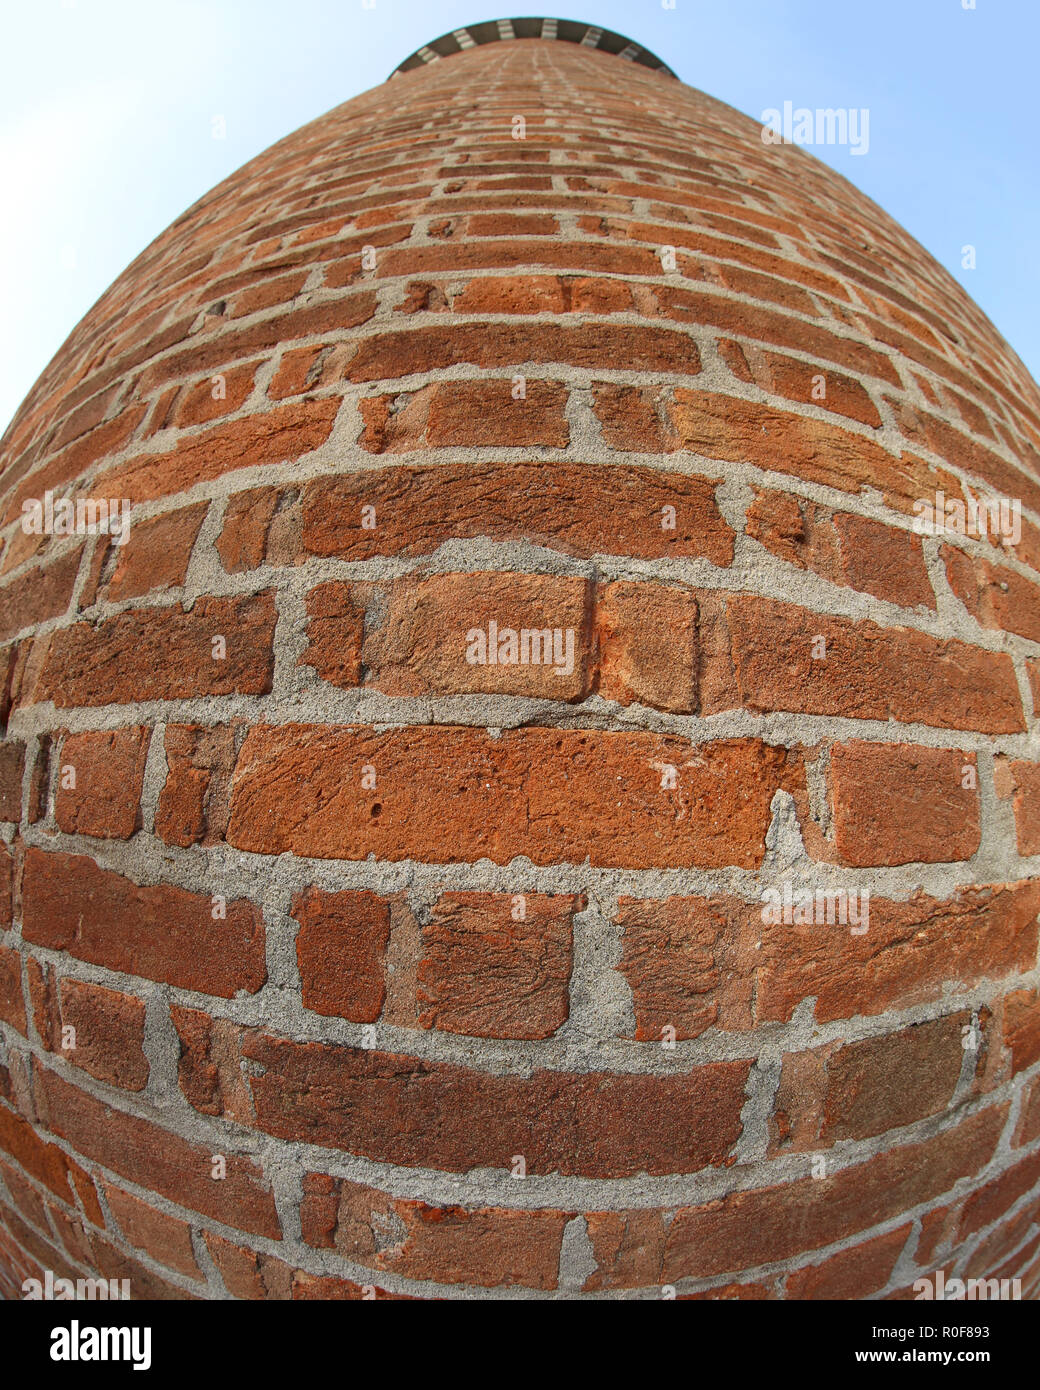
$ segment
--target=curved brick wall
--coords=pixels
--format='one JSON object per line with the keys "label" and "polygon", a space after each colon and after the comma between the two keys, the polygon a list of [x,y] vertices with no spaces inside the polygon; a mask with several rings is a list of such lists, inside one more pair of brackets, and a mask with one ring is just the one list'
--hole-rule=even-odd
{"label": "curved brick wall", "polygon": [[[919,1274],[1018,1277],[1032,1294],[1038,1273],[1040,786],[1034,705],[1040,695],[1040,395],[1011,351],[952,279],[875,206],[797,147],[764,147],[755,123],[663,75],[567,43],[495,43],[396,77],[275,146],[189,210],[110,288],[44,373],[4,438],[0,634],[3,666],[0,1253],[8,1295],[34,1270],[131,1278],[135,1296],[224,1298],[401,1296],[906,1297]],[[1024,504],[1018,544],[912,533],[914,500],[973,489]],[[21,503],[46,494],[133,500],[129,538],[24,534]],[[763,921],[763,893],[789,885],[869,897],[869,925]],[[550,662],[478,662],[492,634],[559,633]]]}

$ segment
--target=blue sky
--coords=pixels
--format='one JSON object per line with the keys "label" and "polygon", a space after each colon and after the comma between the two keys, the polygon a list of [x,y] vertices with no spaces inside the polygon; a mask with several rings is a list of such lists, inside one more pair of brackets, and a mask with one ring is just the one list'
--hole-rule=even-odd
{"label": "blue sky", "polygon": [[[528,12],[467,0],[324,0],[36,0],[24,5],[2,0],[7,65],[0,93],[0,185],[7,195],[0,225],[0,430],[78,320],[131,259],[193,201],[248,159],[310,119],[379,82],[414,48],[462,24]],[[1040,379],[1040,177],[1035,104],[1040,33],[1039,0],[949,0],[676,0],[672,10],[658,0],[564,0],[555,14],[615,29],[653,50],[687,82],[756,117],[789,99],[798,107],[870,108],[870,148],[861,158],[838,146],[814,149],[892,214],[963,283]],[[977,247],[977,268],[961,269],[961,247]]]}

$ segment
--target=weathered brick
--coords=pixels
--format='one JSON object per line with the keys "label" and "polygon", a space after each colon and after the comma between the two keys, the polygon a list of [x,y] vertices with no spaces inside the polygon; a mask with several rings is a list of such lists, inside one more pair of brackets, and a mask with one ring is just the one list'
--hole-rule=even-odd
{"label": "weathered brick", "polygon": [[0,589],[0,640],[6,640],[22,629],[61,615],[68,609],[79,570],[83,549],[81,545],[48,564],[24,572]]}
{"label": "weathered brick", "polygon": [[369,891],[326,892],[313,887],[293,897],[292,914],[299,924],[296,945],[303,1006],[323,1015],[340,1016],[357,1023],[373,1023],[379,1018],[385,997],[386,950],[389,938],[390,918],[388,903]]}
{"label": "weathered brick", "polygon": [[303,401],[278,407],[266,413],[230,422],[182,437],[170,452],[143,454],[99,477],[91,486],[88,495],[98,497],[120,496],[136,503],[167,496],[225,475],[237,469],[295,460],[319,448],[329,436],[341,402],[336,398]]}
{"label": "weathered brick", "polygon": [[909,454],[898,458],[871,439],[813,417],[710,392],[676,388],[670,413],[680,447],[712,459],[744,463],[857,494],[866,486],[881,490],[887,504],[909,515],[916,499],[933,496],[940,487],[954,497],[960,492],[953,476]]}
{"label": "weathered brick", "polygon": [[693,591],[676,585],[652,584],[630,581],[620,581],[598,586],[594,613],[596,650],[598,658],[598,694],[622,704],[636,703],[675,713],[694,713],[698,707],[699,648],[698,643],[698,605]]}
{"label": "weathered brick", "polygon": [[1031,1066],[1040,1060],[1040,991],[1022,989],[1011,992],[1004,1000],[1004,1036],[1005,1044],[1012,1054],[1012,1066],[1015,1073]]}
{"label": "weathered brick", "polygon": [[402,578],[392,584],[385,623],[366,640],[364,658],[374,684],[387,694],[408,695],[490,692],[564,700],[580,699],[589,687],[590,595],[587,582],[576,578],[496,572],[478,572]]}
{"label": "weathered brick", "polygon": [[145,1004],[141,1000],[121,992],[70,978],[61,979],[56,988],[47,968],[30,959],[29,975],[36,1025],[44,1046],[98,1079],[130,1091],[142,1091],[147,1083],[150,1069],[144,1050]]}
{"label": "weathered brick", "polygon": [[17,823],[21,820],[22,804],[22,788],[25,764],[26,750],[25,744],[19,741],[5,740],[0,746],[0,820]]}
{"label": "weathered brick", "polygon": [[[714,1062],[679,1075],[659,1077],[598,1072],[576,1074],[535,1070],[528,1075],[493,1075],[466,1067],[352,1047],[299,1042],[254,1030],[245,1030],[241,1044],[242,1056],[261,1065],[246,1076],[256,1116],[246,1121],[277,1137],[325,1145],[393,1164],[466,1171],[474,1167],[512,1168],[514,1154],[524,1154],[527,1171],[616,1177],[638,1173],[690,1172],[724,1162],[738,1134],[750,1061]],[[655,1114],[654,1126],[645,1125],[646,1114]],[[195,1045],[205,1056],[202,1038]]]}
{"label": "weathered brick", "polygon": [[225,903],[225,917],[212,916],[219,907],[212,898],[169,885],[138,885],[116,873],[98,867],[89,857],[31,849],[26,851],[23,890],[23,936],[28,942],[54,950],[65,950],[86,962],[231,999],[239,989],[254,993],[266,979],[263,923],[258,908],[243,898]]}
{"label": "weathered brick", "polygon": [[556,1289],[563,1231],[569,1214],[555,1209],[513,1210],[489,1206],[432,1204],[417,1200],[395,1199],[379,1190],[346,1180],[306,1174],[301,1212],[304,1240],[318,1247],[332,1249],[351,1261],[381,1272],[391,1272],[415,1279],[498,1288],[516,1286],[542,1290]]}
{"label": "weathered brick", "polygon": [[[180,607],[131,609],[93,625],[81,623],[57,632],[51,640],[37,690],[37,699],[51,699],[60,708],[195,697],[204,694],[248,693],[262,694],[269,690],[273,668],[273,635],[277,615],[271,593],[236,598],[201,597],[188,612]],[[224,656],[217,656],[216,638],[224,638]]]}
{"label": "weathered brick", "polygon": [[980,801],[976,785],[976,754],[914,745],[851,742],[834,745],[830,751],[829,776],[835,847],[842,862],[855,866],[894,865],[918,862],[950,862],[972,858],[981,843]]}
{"label": "weathered brick", "polygon": [[57,825],[62,832],[104,838],[127,839],[140,827],[140,802],[151,729],[138,726],[119,730],[89,732],[67,736],[62,744],[54,812]]}
{"label": "weathered brick", "polygon": [[995,733],[1020,731],[1024,726],[1021,702],[1010,657],[951,640],[940,640],[914,629],[880,627],[874,623],[833,617],[771,599],[743,596],[729,599],[727,613],[737,691],[743,704],[755,712],[783,711],[903,722]]}
{"label": "weathered brick", "polygon": [[272,1195],[261,1169],[251,1160],[223,1150],[227,1174],[219,1180],[213,1177],[212,1147],[191,1144],[165,1128],[104,1104],[45,1069],[36,1071],[33,1094],[46,1127],[84,1155],[131,1182],[157,1192],[180,1205],[243,1230],[280,1240],[281,1233]]}
{"label": "weathered brick", "polygon": [[574,326],[555,324],[529,326],[524,324],[476,322],[446,328],[434,327],[404,332],[374,334],[361,342],[347,372],[351,381],[361,382],[403,377],[464,363],[492,369],[535,363],[562,363],[581,368],[610,368],[622,360],[630,370],[694,376],[702,369],[695,341],[685,333],[659,328],[598,324]]}
{"label": "weathered brick", "polygon": [[786,1185],[734,1193],[706,1205],[679,1209],[668,1231],[662,1276],[670,1283],[681,1277],[709,1277],[785,1258],[826,1245],[849,1234],[882,1223],[949,1189],[959,1178],[978,1173],[992,1157],[1007,1111],[998,1107],[980,1113],[927,1141],[892,1148],[861,1164],[850,1166],[824,1178],[804,1177]]}
{"label": "weathered brick", "polygon": [[0,946],[0,1020],[9,1024],[23,1035],[27,1035],[27,1025],[22,986],[21,955],[16,949]]}
{"label": "weathered brick", "polygon": [[841,1252],[819,1264],[794,1272],[787,1280],[785,1297],[790,1300],[861,1300],[880,1290],[889,1282],[900,1254],[912,1229],[908,1224]]}
{"label": "weathered brick", "polygon": [[[497,739],[477,730],[449,727],[376,732],[362,727],[281,725],[252,727],[241,749],[233,783],[228,842],[240,849],[324,858],[417,858],[435,862],[488,858],[502,864],[523,853],[536,863],[581,862],[621,866],[756,866],[762,862],[773,794],[779,787],[796,785],[804,775],[784,751],[749,739],[697,745],[669,736],[528,728],[504,731]],[[356,772],[365,764],[384,770],[374,792],[361,788]],[[446,793],[452,798],[452,823],[447,836],[437,811]]]}
{"label": "weathered brick", "polygon": [[228,793],[235,756],[235,725],[208,726],[167,724],[164,737],[164,748],[168,770],[155,812],[155,834],[168,843],[183,846],[220,841],[226,829],[229,809]]}
{"label": "weathered brick", "polygon": [[315,481],[305,487],[303,499],[303,546],[308,553],[360,560],[379,555],[420,555],[430,553],[447,539],[484,536],[494,540],[520,540],[572,555],[622,554],[640,558],[702,555],[723,566],[733,558],[733,535],[718,511],[712,479],[627,466],[611,468],[569,463],[535,464],[480,464],[375,470]]}
{"label": "weathered brick", "polygon": [[549,896],[535,893],[515,895],[458,892],[441,894],[433,910],[431,921],[422,927],[422,955],[416,971],[420,1026],[479,1037],[539,1039],[550,1037],[568,1019],[573,917],[584,903],[570,895]]}
{"label": "weathered brick", "polygon": [[965,606],[970,614],[985,628],[1018,633],[1034,641],[1040,641],[1040,587],[1006,566],[997,566],[986,560],[969,555],[964,551],[946,544],[942,551],[947,579],[954,594]]}
{"label": "weathered brick", "polygon": [[771,1126],[774,1150],[806,1152],[844,1140],[870,1138],[943,1111],[951,1100],[960,1076],[963,1054],[962,1035],[971,1015],[960,1013],[878,1037],[785,1055]]}
{"label": "weathered brick", "polygon": [[132,527],[126,543],[118,549],[118,560],[104,596],[110,601],[120,601],[145,594],[158,589],[183,585],[193,548],[208,509],[208,504],[202,503],[168,512]]}
{"label": "weathered brick", "polygon": [[306,600],[307,616],[307,646],[298,664],[313,667],[324,680],[347,690],[361,683],[361,659],[365,620],[364,596],[367,586],[352,585],[341,581],[329,581],[310,590]]}
{"label": "weathered brick", "polygon": [[1009,760],[998,759],[995,771],[995,783],[998,796],[1011,799],[1015,818],[1017,850],[1020,855],[1040,854],[1040,763],[1023,760]]}
{"label": "weathered brick", "polygon": [[120,1229],[129,1243],[144,1251],[160,1263],[191,1277],[198,1278],[202,1276],[193,1252],[190,1226],[184,1221],[157,1210],[139,1199],[106,1182],[103,1185],[107,1202]]}

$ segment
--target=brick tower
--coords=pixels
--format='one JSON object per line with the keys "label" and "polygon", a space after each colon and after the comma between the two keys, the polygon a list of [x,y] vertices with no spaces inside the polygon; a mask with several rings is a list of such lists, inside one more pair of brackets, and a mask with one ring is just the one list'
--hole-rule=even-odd
{"label": "brick tower", "polygon": [[1015,1278],[1036,1294],[1040,1165],[1040,760],[1040,394],[1013,352],[952,278],[877,207],[799,147],[764,143],[758,124],[679,82],[659,60],[619,36],[560,21],[513,20],[458,32],[421,49],[388,81],[285,139],[201,199],[144,252],[75,328],[2,439],[0,858],[0,1267],[11,1298],[26,1278],[129,1278],[135,1298],[907,1298],[920,1277]]}

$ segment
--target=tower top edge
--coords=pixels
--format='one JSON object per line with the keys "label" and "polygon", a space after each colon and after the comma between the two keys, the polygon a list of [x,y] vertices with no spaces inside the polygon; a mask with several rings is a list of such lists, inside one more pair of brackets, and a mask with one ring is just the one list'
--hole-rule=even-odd
{"label": "tower top edge", "polygon": [[543,17],[520,17],[485,21],[460,27],[423,45],[411,54],[390,74],[390,78],[475,47],[496,42],[529,39],[562,41],[612,54],[677,80],[677,75],[656,55],[637,42],[606,28],[580,21]]}

